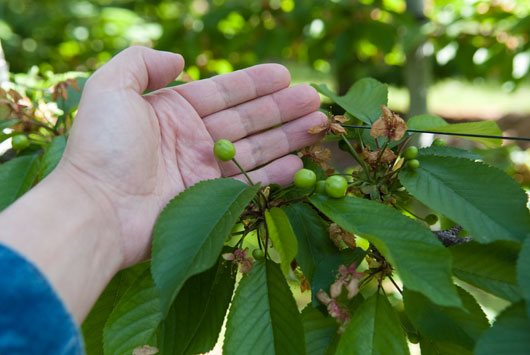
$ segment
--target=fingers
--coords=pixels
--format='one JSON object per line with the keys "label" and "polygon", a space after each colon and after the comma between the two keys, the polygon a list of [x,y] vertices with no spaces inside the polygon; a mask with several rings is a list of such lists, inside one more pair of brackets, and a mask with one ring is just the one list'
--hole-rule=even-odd
{"label": "fingers", "polygon": [[155,90],[165,86],[176,78],[182,70],[184,65],[184,61],[181,55],[169,52],[159,51],[144,47],[138,46],[134,46],[128,48],[121,52],[101,68],[94,73],[90,80],[91,83],[99,83],[98,88],[110,89],[114,90],[119,89],[131,89],[140,94],[147,90]]}
{"label": "fingers", "polygon": [[223,138],[234,141],[238,140],[249,135],[292,120],[301,117],[317,110],[320,104],[320,99],[318,94],[315,89],[307,85],[300,85],[294,87],[283,89],[274,93],[241,104],[215,113],[204,118],[203,120],[213,139],[216,140]]}
{"label": "fingers", "polygon": [[[255,168],[303,147],[317,142],[323,137],[323,133],[319,134],[308,134],[310,128],[327,122],[326,116],[320,112],[314,112],[301,118],[278,127],[240,140],[234,143],[237,153],[235,158],[245,170],[249,171]],[[224,176],[231,176],[240,172],[233,162],[221,163],[221,169]]]}
{"label": "fingers", "polygon": [[[253,182],[256,183],[260,182],[263,186],[275,183],[284,186],[288,185],[292,182],[294,174],[304,166],[300,158],[295,155],[287,155],[271,162],[263,167],[250,172],[248,174]],[[242,173],[233,177],[246,183],[248,183],[248,181]]]}
{"label": "fingers", "polygon": [[288,86],[290,82],[290,75],[287,69],[281,65],[277,64],[263,64],[226,74],[174,87],[174,90],[183,96],[195,109],[202,118],[211,114],[231,107],[264,95],[270,94]]}

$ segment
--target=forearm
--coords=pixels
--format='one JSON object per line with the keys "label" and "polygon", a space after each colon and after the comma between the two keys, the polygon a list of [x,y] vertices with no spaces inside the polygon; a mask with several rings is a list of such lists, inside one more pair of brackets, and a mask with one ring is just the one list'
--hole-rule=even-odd
{"label": "forearm", "polygon": [[120,267],[122,258],[117,235],[118,228],[112,212],[112,207],[105,203],[105,198],[95,195],[95,192],[85,190],[83,182],[75,181],[66,171],[58,169],[29,192],[0,214],[0,242],[19,252],[36,265],[48,279],[78,323],[82,321],[105,286]]}

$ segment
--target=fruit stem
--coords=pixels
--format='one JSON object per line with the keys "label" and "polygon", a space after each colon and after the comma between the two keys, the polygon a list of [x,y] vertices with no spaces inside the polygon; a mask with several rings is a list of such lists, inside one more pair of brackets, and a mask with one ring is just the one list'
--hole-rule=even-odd
{"label": "fruit stem", "polygon": [[[255,185],[246,171],[238,162],[234,157],[232,160],[246,178],[250,185],[255,186]],[[259,193],[260,197],[264,200],[262,202],[260,198],[255,199],[258,205],[260,210],[263,210],[265,204],[266,205],[267,204],[267,200],[263,194],[260,189]]]}
{"label": "fruit stem", "polygon": [[237,161],[234,157],[232,160],[242,173],[245,177],[249,183],[249,184],[253,186],[255,185],[247,173]]}
{"label": "fruit stem", "polygon": [[367,167],[365,163],[360,157],[350,143],[347,138],[343,135],[341,135],[341,138],[346,145],[348,149],[348,150],[353,157],[362,168],[366,175],[369,181],[372,181]]}
{"label": "fruit stem", "polygon": [[[380,148],[380,151],[378,155],[376,163],[376,167],[380,166],[379,165],[385,150],[386,150],[387,146],[388,146],[389,140],[387,139],[384,144],[382,148]],[[377,172],[376,168],[374,168],[374,172],[373,176],[374,180],[375,180],[377,176]]]}

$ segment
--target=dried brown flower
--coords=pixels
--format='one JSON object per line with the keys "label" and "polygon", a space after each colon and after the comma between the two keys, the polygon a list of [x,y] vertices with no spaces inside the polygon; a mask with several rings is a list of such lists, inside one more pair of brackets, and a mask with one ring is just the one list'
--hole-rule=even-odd
{"label": "dried brown flower", "polygon": [[[379,162],[385,164],[391,163],[391,162],[395,161],[396,157],[395,153],[390,149],[386,147],[382,154],[381,153],[381,149],[376,150],[374,151],[364,150],[361,154],[361,155],[366,162],[374,167],[377,163],[380,158]],[[381,156],[379,159],[380,154]]]}
{"label": "dried brown flower", "polygon": [[397,141],[403,137],[407,130],[407,126],[404,120],[398,115],[394,113],[386,106],[381,105],[382,114],[372,125],[370,132],[370,134],[373,138],[386,137],[390,140]]}
{"label": "dried brown flower", "polygon": [[331,223],[329,227],[329,234],[330,238],[336,246],[340,249],[347,247],[352,249],[356,247],[355,236],[348,232],[343,229],[335,223]]}

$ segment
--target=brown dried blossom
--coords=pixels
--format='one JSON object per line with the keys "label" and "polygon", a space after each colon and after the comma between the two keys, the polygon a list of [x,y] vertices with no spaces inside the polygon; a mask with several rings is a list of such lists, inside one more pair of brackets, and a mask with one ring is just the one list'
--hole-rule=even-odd
{"label": "brown dried blossom", "polygon": [[403,137],[407,130],[407,126],[404,120],[400,116],[392,112],[387,106],[381,105],[382,114],[372,125],[370,132],[370,134],[373,138],[386,137],[390,140],[395,141],[399,141]]}
{"label": "brown dried blossom", "polygon": [[76,79],[69,79],[60,82],[53,86],[51,90],[52,94],[52,100],[56,102],[59,97],[66,101],[68,97],[68,87],[73,87],[76,91],[80,91]]}
{"label": "brown dried blossom", "polygon": [[394,162],[397,157],[393,151],[389,148],[385,148],[385,149],[381,154],[381,149],[376,150],[374,151],[370,151],[365,149],[361,154],[361,155],[366,162],[372,166],[378,165],[378,159],[380,163],[386,164]]}
{"label": "brown dried blossom", "polygon": [[316,162],[327,166],[327,162],[331,159],[331,153],[330,149],[324,147],[318,144],[307,147],[300,150],[299,155],[301,157],[309,157]]}
{"label": "brown dried blossom", "polygon": [[334,115],[331,122],[327,122],[310,128],[307,133],[314,134],[318,134],[325,131],[327,133],[332,133],[337,135],[341,135],[346,133],[346,129],[341,125],[349,119],[343,115]]}
{"label": "brown dried blossom", "polygon": [[231,253],[226,253],[222,254],[222,259],[233,262],[235,264],[239,265],[239,271],[244,274],[249,273],[253,266],[253,262],[251,258],[247,255],[248,251],[248,247],[244,249],[236,249]]}
{"label": "brown dried blossom", "polygon": [[328,230],[330,238],[336,246],[340,249],[344,249],[345,247],[352,248],[352,249],[356,247],[356,243],[354,235],[346,231],[339,226],[335,223],[331,223]]}

